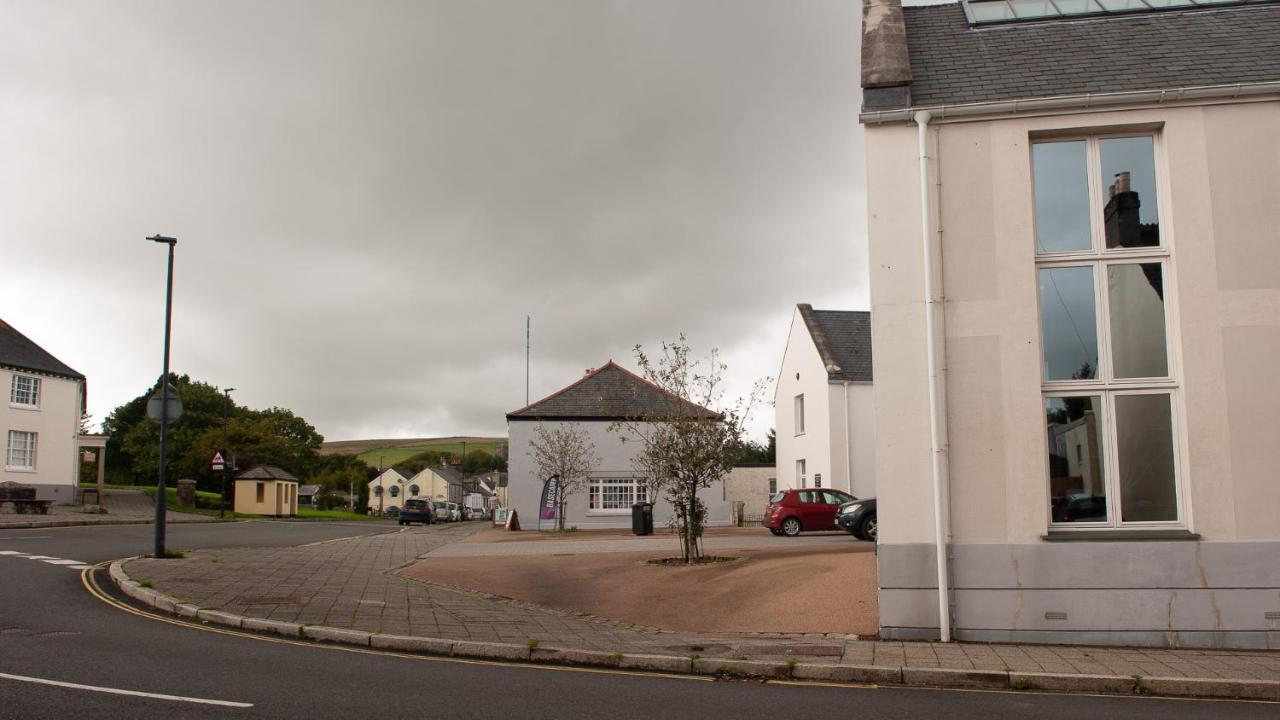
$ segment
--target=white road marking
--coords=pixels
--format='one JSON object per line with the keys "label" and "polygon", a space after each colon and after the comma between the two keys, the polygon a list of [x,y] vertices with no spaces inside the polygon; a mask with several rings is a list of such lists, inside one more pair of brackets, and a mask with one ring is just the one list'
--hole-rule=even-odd
{"label": "white road marking", "polygon": [[212,705],[227,707],[246,708],[253,707],[253,703],[245,703],[212,699],[187,697],[80,684],[4,673],[0,673],[0,679],[4,679],[81,690],[138,697]]}
{"label": "white road marking", "polygon": [[48,556],[28,554],[20,551],[0,550],[0,555],[18,557],[20,557],[31,560],[39,560],[51,564],[66,567],[77,570],[82,569],[90,564],[77,560],[65,559]]}

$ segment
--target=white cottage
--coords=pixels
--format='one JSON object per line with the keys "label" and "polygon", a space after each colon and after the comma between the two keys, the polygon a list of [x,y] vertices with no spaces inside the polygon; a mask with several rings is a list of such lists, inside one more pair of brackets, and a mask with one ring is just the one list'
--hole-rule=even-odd
{"label": "white cottage", "polygon": [[[510,452],[508,498],[510,507],[518,511],[522,526],[527,529],[536,527],[544,478],[538,477],[530,446],[539,423],[550,427],[567,424],[577,425],[585,430],[601,462],[592,473],[587,491],[570,496],[566,510],[566,525],[585,529],[631,527],[631,505],[638,502],[654,502],[654,527],[663,527],[671,515],[671,506],[660,498],[650,496],[644,484],[634,471],[631,462],[642,446],[639,439],[626,433],[609,431],[610,425],[619,420],[647,416],[679,406],[685,407],[688,412],[715,416],[712,411],[677,398],[653,384],[609,361],[604,367],[589,371],[580,380],[541,400],[508,414]],[[708,525],[727,525],[731,519],[722,480],[698,494],[708,508]]]}
{"label": "white cottage", "polygon": [[876,495],[872,391],[872,352],[870,312],[862,311],[815,310],[808,304],[798,304],[794,313],[775,393],[777,452],[777,477],[781,488],[823,487],[844,490],[859,498]]}
{"label": "white cottage", "polygon": [[63,503],[77,500],[79,465],[82,451],[89,447],[96,454],[100,483],[104,464],[102,455],[106,436],[80,434],[80,422],[86,403],[85,377],[59,360],[4,321],[0,319],[0,385],[7,394],[8,401],[0,403],[0,441],[3,445],[3,463],[0,467],[0,481],[36,487],[37,499]]}

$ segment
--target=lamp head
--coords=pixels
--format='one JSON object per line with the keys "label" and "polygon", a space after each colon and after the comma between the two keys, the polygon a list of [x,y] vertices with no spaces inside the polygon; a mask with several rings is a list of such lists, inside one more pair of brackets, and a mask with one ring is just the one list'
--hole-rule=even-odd
{"label": "lamp head", "polygon": [[171,246],[176,245],[177,240],[178,239],[157,234],[149,237],[147,239],[155,242],[167,244]]}

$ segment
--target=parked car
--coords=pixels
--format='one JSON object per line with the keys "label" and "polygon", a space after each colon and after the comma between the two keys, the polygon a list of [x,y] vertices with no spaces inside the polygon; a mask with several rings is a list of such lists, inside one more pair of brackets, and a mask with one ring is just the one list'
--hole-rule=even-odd
{"label": "parked car", "polygon": [[856,500],[854,496],[839,490],[827,489],[790,489],[777,492],[769,498],[769,504],[765,511],[764,524],[775,535],[797,536],[803,531],[837,530],[836,514],[840,505]]}
{"label": "parked car", "polygon": [[1072,491],[1067,493],[1062,498],[1052,498],[1052,521],[1057,522],[1107,521],[1106,496],[1091,495],[1082,491]]}
{"label": "parked car", "polygon": [[405,501],[399,513],[399,525],[405,525],[416,522],[428,525],[434,520],[434,510],[428,501],[417,499],[409,499]]}
{"label": "parked car", "polygon": [[462,520],[461,508],[458,503],[452,502],[447,503],[450,517],[450,522],[458,522]]}
{"label": "parked car", "polygon": [[876,504],[876,498],[870,498],[846,503],[840,506],[836,518],[837,525],[859,539],[875,542],[878,537],[878,528]]}
{"label": "parked car", "polygon": [[441,522],[451,522],[451,517],[448,506],[449,504],[443,501],[433,501],[432,505],[435,516],[435,520]]}

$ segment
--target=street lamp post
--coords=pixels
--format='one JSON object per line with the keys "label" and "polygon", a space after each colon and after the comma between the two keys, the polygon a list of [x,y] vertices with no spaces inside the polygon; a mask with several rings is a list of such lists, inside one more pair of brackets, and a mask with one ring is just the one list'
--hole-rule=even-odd
{"label": "street lamp post", "polygon": [[166,456],[169,415],[170,340],[171,334],[172,300],[174,253],[177,238],[158,235],[146,238],[154,242],[166,244],[168,248],[163,355],[163,371],[161,385],[161,397],[159,466],[156,501],[154,544],[154,557],[161,558],[165,553],[166,485]]}
{"label": "street lamp post", "polygon": [[228,440],[228,417],[231,403],[230,394],[236,388],[226,388],[223,390],[226,401],[224,408],[223,419],[224,441],[222,445],[223,460],[224,462],[222,476],[221,502],[219,518],[224,518],[227,493],[227,484],[231,463],[229,455]]}

